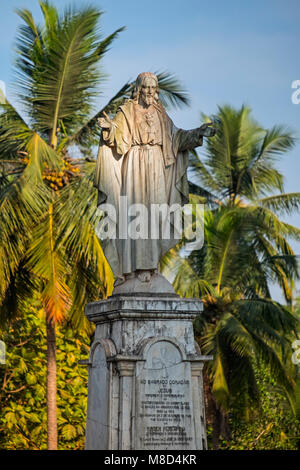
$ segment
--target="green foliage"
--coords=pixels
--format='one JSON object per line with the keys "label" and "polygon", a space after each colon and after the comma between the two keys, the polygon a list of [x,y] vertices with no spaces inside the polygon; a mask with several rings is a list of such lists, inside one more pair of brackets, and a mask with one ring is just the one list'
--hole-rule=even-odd
{"label": "green foliage", "polygon": [[[77,131],[90,116],[93,106],[93,99],[104,77],[99,62],[121,29],[102,39],[99,23],[102,13],[97,7],[68,8],[60,13],[50,2],[41,0],[40,5],[44,21],[43,25],[36,24],[31,13],[27,9],[17,10],[23,24],[18,28],[17,47],[17,57],[15,71],[20,108],[25,112],[24,120],[7,100],[1,105],[0,122],[0,266],[0,286],[1,322],[12,319],[26,295],[30,298],[33,287],[41,293],[43,306],[48,316],[56,321],[63,321],[71,309],[77,318],[83,315],[83,299],[90,295],[94,298],[99,298],[99,290],[112,285],[113,276],[104,257],[100,242],[96,240],[96,228],[82,211],[77,220],[77,225],[85,226],[84,237],[81,241],[85,248],[75,255],[61,240],[67,240],[59,225],[61,220],[72,219],[76,227],[76,206],[69,204],[59,190],[75,179],[84,181],[84,176],[68,155],[68,136]],[[74,278],[77,273],[90,278],[91,287],[79,291],[80,280]],[[69,171],[72,175],[62,181],[67,157],[71,161]],[[87,209],[95,191],[89,183],[90,198],[85,202]],[[96,213],[96,205],[95,198],[93,208]],[[81,303],[74,304],[79,298]]]}
{"label": "green foliage", "polygon": [[229,422],[231,427],[232,437],[231,441],[221,440],[221,449],[234,450],[297,450],[300,446],[300,422],[296,420],[289,406],[287,399],[279,388],[274,378],[265,368],[260,366],[255,368],[255,374],[259,389],[260,402],[251,408],[248,418],[239,407],[238,398],[233,405],[233,410],[229,416]]}
{"label": "green foliage", "polygon": [[[218,200],[224,203],[233,202],[239,196],[252,201],[270,192],[283,190],[283,177],[275,166],[275,162],[292,148],[295,143],[295,138],[289,131],[280,126],[275,126],[268,130],[262,128],[253,118],[249,107],[242,106],[239,110],[227,105],[218,108],[218,114],[211,116],[203,116],[206,121],[213,121],[218,131],[214,139],[210,139],[207,144],[202,162],[198,162],[196,152],[191,162],[194,181],[197,185],[217,194]],[[299,208],[300,193],[295,193],[292,198]]]}
{"label": "green foliage", "polygon": [[17,82],[20,92],[20,97],[36,128],[41,132],[51,132],[55,135],[59,123],[63,122],[63,130],[68,133],[78,126],[89,112],[99,84],[103,79],[103,74],[97,64],[108,48],[111,43],[122,29],[117,30],[107,38],[101,41],[99,26],[99,22],[102,12],[97,8],[89,6],[80,9],[67,7],[61,14],[47,1],[39,1],[44,18],[44,27],[35,24],[31,14],[28,10],[21,10],[17,11],[23,22],[17,38],[18,53],[17,68]]}
{"label": "green foliage", "polygon": [[[62,322],[69,313],[76,327],[86,325],[83,315],[83,306],[86,301],[109,295],[113,286],[113,274],[103,254],[101,244],[96,235],[96,228],[100,218],[97,214],[96,193],[91,176],[95,169],[95,158],[88,162],[93,147],[99,143],[100,131],[97,120],[104,110],[112,113],[122,101],[131,95],[135,83],[127,82],[108,104],[95,114],[94,97],[101,93],[101,86],[105,77],[101,67],[101,59],[113,42],[124,28],[120,28],[105,38],[101,35],[100,22],[103,12],[95,6],[70,7],[60,11],[48,1],[40,0],[43,24],[37,24],[28,9],[16,10],[22,22],[18,29],[15,79],[19,100],[18,106],[25,112],[24,120],[7,100],[0,108],[0,269],[0,304],[8,305],[14,290],[16,298],[29,290],[28,286],[34,277],[42,296],[43,306],[49,317]],[[188,104],[188,98],[177,78],[163,71],[157,75],[163,101],[173,106]],[[0,319],[12,318],[12,312],[7,308],[1,310]],[[18,293],[14,287],[14,279],[26,281]],[[71,176],[66,178],[64,167],[68,158]],[[25,266],[28,272],[25,280],[18,272]],[[20,303],[15,302],[15,311]],[[69,157],[70,150],[74,158]]]}
{"label": "green foliage", "polygon": [[[17,88],[18,106],[24,114],[24,119],[6,99],[0,106],[0,322],[4,326],[19,315],[27,315],[22,305],[37,292],[47,318],[60,323],[67,322],[77,329],[92,330],[83,314],[84,303],[110,295],[113,285],[113,274],[105,258],[96,231],[99,217],[97,213],[96,194],[91,175],[95,170],[95,158],[88,162],[94,144],[98,144],[100,129],[96,120],[103,110],[96,112],[93,106],[95,96],[100,94],[104,76],[101,66],[101,59],[123,27],[103,39],[100,28],[101,10],[94,6],[70,7],[60,11],[47,0],[39,0],[44,24],[37,24],[28,9],[16,10],[22,22],[18,30],[14,82]],[[35,392],[45,406],[44,387],[46,370],[41,366],[39,371],[31,370],[22,378],[24,386],[14,383],[15,373],[4,388],[5,394],[13,384],[10,395],[20,399],[16,404],[12,399],[6,406],[7,427],[2,432],[19,429],[15,443],[18,447],[35,445],[35,433],[44,435],[45,411],[38,414],[40,421],[30,424],[29,413],[36,414],[32,402]],[[80,387],[79,381],[72,376],[75,372],[71,351],[63,351],[67,344],[59,346],[58,361],[68,360],[69,374],[60,370],[58,374],[58,394],[64,405],[59,410],[59,428],[63,441],[69,442],[69,449],[83,432],[81,408],[76,406],[76,387]],[[163,72],[158,76],[164,99],[173,105],[187,104],[188,99],[175,78]],[[132,90],[133,84],[127,83],[109,102],[111,112]],[[28,365],[21,349],[21,357],[28,370]],[[42,441],[36,445],[42,449],[46,444]],[[25,388],[29,396],[24,400]],[[43,356],[36,354],[40,362]],[[55,434],[54,428],[49,432]]]}
{"label": "green foliage", "polygon": [[[45,322],[43,311],[36,306],[28,306],[24,310],[24,317],[18,320],[0,337],[6,344],[6,365],[0,366],[0,448],[11,450],[34,449],[47,449],[46,369],[46,345]],[[86,414],[87,390],[87,368],[78,365],[78,360],[87,358],[89,349],[90,339],[86,334],[75,334],[67,327],[61,327],[57,333],[57,385],[58,393],[57,397],[58,425],[58,449],[84,449],[84,438]]]}
{"label": "green foliage", "polygon": [[253,366],[253,360],[257,360],[271,371],[273,380],[284,389],[292,410],[295,410],[295,376],[286,366],[291,350],[291,335],[296,331],[299,321],[289,309],[271,299],[270,285],[275,283],[280,286],[287,302],[291,306],[293,286],[299,278],[299,269],[296,256],[288,239],[300,240],[300,229],[287,224],[279,218],[282,213],[290,213],[300,208],[300,193],[284,194],[283,175],[276,169],[276,160],[293,147],[295,139],[291,133],[278,126],[266,131],[251,117],[250,109],[244,106],[239,109],[228,106],[219,107],[217,115],[203,118],[207,121],[213,121],[217,131],[216,137],[208,140],[200,158],[194,151],[190,159],[191,202],[204,197],[208,206],[204,216],[204,248],[183,255],[186,239],[167,254],[161,265],[165,274],[172,280],[176,292],[183,297],[200,297],[204,304],[204,312],[196,326],[199,345],[203,353],[213,355],[213,360],[207,364],[206,371],[208,393],[214,430],[213,436],[214,448],[218,448],[218,436],[228,433],[228,417],[232,410],[232,398],[239,397],[239,406],[245,414],[250,412],[260,396],[258,379]]}

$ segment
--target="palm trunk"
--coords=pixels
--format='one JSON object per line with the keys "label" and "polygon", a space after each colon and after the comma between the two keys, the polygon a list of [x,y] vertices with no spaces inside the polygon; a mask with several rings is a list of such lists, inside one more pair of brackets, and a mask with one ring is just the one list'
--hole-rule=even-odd
{"label": "palm trunk", "polygon": [[225,440],[231,440],[231,432],[229,424],[227,415],[225,415],[219,407],[214,396],[212,392],[211,384],[205,370],[204,371],[204,386],[205,404],[207,421],[212,427],[212,444],[213,450],[218,450],[220,445],[220,439],[221,435]]}
{"label": "palm trunk", "polygon": [[218,414],[218,409],[217,409],[215,400],[211,389],[211,385],[208,378],[205,373],[204,387],[206,410],[206,414],[208,423],[212,426],[212,444],[213,450],[219,450],[220,427],[220,422]]}
{"label": "palm trunk", "polygon": [[48,450],[57,450],[57,416],[56,395],[57,391],[56,380],[56,338],[55,325],[52,320],[46,319],[47,341],[47,446]]}

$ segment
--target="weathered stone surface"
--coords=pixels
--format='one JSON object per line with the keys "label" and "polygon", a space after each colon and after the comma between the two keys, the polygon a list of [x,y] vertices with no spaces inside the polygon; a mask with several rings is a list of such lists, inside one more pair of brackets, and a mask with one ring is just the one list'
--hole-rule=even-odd
{"label": "weathered stone surface", "polygon": [[117,350],[118,354],[135,354],[144,339],[161,336],[170,337],[175,337],[183,346],[188,354],[196,354],[195,348],[192,321],[202,310],[202,304],[199,300],[191,299],[182,299],[178,297],[163,296],[159,297],[155,295],[142,297],[120,295],[111,297],[107,300],[88,304],[86,308],[86,315],[89,320],[95,322],[97,326],[95,334],[95,338],[110,338],[114,343]]}
{"label": "weathered stone surface", "polygon": [[185,360],[185,352],[171,340],[160,339],[148,343],[144,353],[145,362],[138,362],[136,369],[136,448],[160,450],[171,449],[175,450],[196,448],[195,431],[193,424],[193,414],[192,387],[190,363]]}
{"label": "weathered stone surface", "polygon": [[114,355],[115,351],[113,344],[108,340],[102,340],[100,341],[95,341],[91,349],[90,357],[91,361],[91,366],[89,372],[89,396],[87,412],[86,445],[86,449],[92,449],[96,448],[101,450],[109,448],[109,433],[107,433],[107,424],[110,418],[109,413],[109,406],[103,406],[104,403],[109,404],[111,400],[110,381],[110,373],[107,361],[107,356]]}
{"label": "weathered stone surface", "polygon": [[93,449],[96,444],[102,449],[108,449],[107,433],[104,424],[108,422],[108,407],[102,407],[103,402],[109,403],[109,373],[107,366],[105,351],[102,345],[98,343],[94,351],[93,358],[93,366],[90,375],[90,388],[89,407],[87,411],[87,418],[88,424],[87,428],[88,432],[86,441],[87,443],[87,449]]}
{"label": "weathered stone surface", "polygon": [[153,293],[157,294],[161,293],[168,294],[175,294],[174,288],[170,282],[163,276],[159,273],[155,273],[150,276],[148,281],[142,282],[138,276],[133,277],[128,279],[124,282],[120,284],[115,287],[113,293],[114,295],[123,294],[133,294],[146,293],[150,294]]}
{"label": "weathered stone surface", "polygon": [[161,296],[133,297],[132,296],[114,296],[107,300],[90,304],[86,308],[86,316],[96,323],[96,332],[89,359],[89,386],[86,449],[203,449],[206,445],[204,403],[203,399],[202,370],[203,363],[210,358],[201,355],[199,348],[194,341],[192,321],[202,309],[200,300],[182,299],[175,296]]}

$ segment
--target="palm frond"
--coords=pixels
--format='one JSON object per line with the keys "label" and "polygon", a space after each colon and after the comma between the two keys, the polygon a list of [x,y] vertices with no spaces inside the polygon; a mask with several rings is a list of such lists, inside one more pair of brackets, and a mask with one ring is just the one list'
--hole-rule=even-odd
{"label": "palm frond", "polygon": [[276,212],[290,214],[294,211],[300,209],[300,193],[285,193],[262,198],[257,200],[257,204],[261,205],[270,209]]}
{"label": "palm frond", "polygon": [[[296,331],[298,323],[297,318],[285,307],[270,299],[245,299],[243,300],[238,300],[235,302],[240,320],[246,328],[249,328],[257,334],[263,333],[268,338],[268,330],[271,335],[269,338],[273,343],[276,336],[279,345],[287,344],[290,342],[282,334],[283,333],[291,334],[291,333]],[[276,332],[282,335],[274,335]]]}
{"label": "palm frond", "polygon": [[92,186],[92,182],[83,178],[67,186],[60,194],[58,214],[60,222],[59,239],[59,243],[63,245],[68,254],[71,263],[76,262],[83,259],[88,270],[90,266],[98,272],[99,279],[105,288],[104,296],[112,295],[113,283],[114,278],[110,267],[104,255],[100,241],[97,235],[97,227],[102,217],[97,208],[96,199],[97,195]]}
{"label": "palm frond", "polygon": [[[42,11],[44,19],[45,25],[45,30],[44,34],[42,34],[43,39],[48,40],[46,39],[50,40],[57,29],[59,21],[59,17],[58,10],[46,0],[39,0],[40,7]],[[20,12],[22,15],[22,10]]]}
{"label": "palm frond", "polygon": [[126,28],[124,27],[120,27],[122,28],[119,28],[100,42],[100,43],[97,47],[94,53],[97,56],[98,60],[102,58],[109,49],[114,40],[118,37],[120,33],[126,30]]}
{"label": "palm frond", "polygon": [[156,72],[155,73],[158,79],[159,92],[159,96],[160,100],[167,110],[170,107],[180,108],[185,105],[186,106],[190,105],[190,100],[187,93],[184,89],[183,86],[175,76],[166,71]]}
{"label": "palm frond", "polygon": [[115,114],[118,108],[124,101],[127,97],[128,99],[131,94],[134,86],[134,84],[127,82],[109,101],[106,105],[91,118],[72,136],[62,141],[62,145],[65,146],[69,145],[72,143],[76,143],[83,146],[94,141],[98,144],[100,136],[100,129],[98,125],[98,118],[103,115],[103,112],[110,114]]}
{"label": "palm frond", "polygon": [[283,154],[294,147],[295,143],[295,139],[291,132],[287,130],[282,126],[277,125],[266,131],[262,144],[259,150],[258,154],[255,159],[255,164],[263,160],[269,164],[275,160],[279,155]]}
{"label": "palm frond", "polygon": [[13,106],[6,100],[5,103],[0,105],[0,160],[6,159],[14,160],[18,159],[22,167],[21,152],[26,150],[26,145],[31,137],[32,135],[32,131],[24,120]]}
{"label": "palm frond", "polygon": [[15,179],[3,188],[0,192],[0,301],[16,272],[21,261],[25,257],[26,243],[28,237],[31,233],[33,226],[39,219],[42,215],[44,206],[45,196],[45,189],[40,185],[33,186],[23,178],[20,177]]}
{"label": "palm frond", "polygon": [[71,293],[66,281],[66,277],[68,272],[68,264],[64,252],[57,247],[56,242],[57,237],[56,226],[54,219],[56,217],[54,204],[50,201],[47,212],[44,215],[39,224],[34,227],[31,242],[29,246],[27,254],[28,260],[26,265],[37,278],[39,278],[42,286],[41,291],[41,300],[48,319],[52,319],[59,322],[65,319],[71,303]]}
{"label": "palm frond", "polygon": [[[204,163],[200,159],[200,158],[195,150],[190,152],[188,175],[189,173],[189,178],[194,185],[199,187],[199,188],[203,186],[218,194],[224,189],[220,186],[213,176],[206,167]],[[212,196],[216,202],[219,200],[217,196]]]}
{"label": "palm frond", "polygon": [[38,288],[37,284],[29,271],[25,267],[22,259],[19,264],[9,278],[9,281],[6,285],[6,289],[2,298],[0,297],[1,304],[0,315],[0,328],[5,328],[9,324],[17,319],[21,312],[25,302],[32,299]]}
{"label": "palm frond", "polygon": [[23,173],[25,178],[33,180],[34,177],[35,182],[42,182],[42,175],[45,165],[49,168],[54,170],[59,171],[61,164],[61,159],[55,150],[51,147],[36,133],[32,133],[32,136],[28,142],[26,146],[26,150],[28,155],[28,163]]}
{"label": "palm frond", "polygon": [[[79,11],[66,10],[63,15],[57,22],[55,34],[48,38],[48,44],[44,41],[42,53],[37,49],[36,42],[26,36],[25,30],[21,30],[18,37],[19,57],[18,63],[19,67],[18,84],[21,90],[21,98],[37,129],[42,132],[51,133],[50,140],[52,144],[56,145],[55,138],[59,124],[61,121],[68,134],[88,115],[91,107],[91,101],[95,95],[97,86],[102,76],[96,65],[101,55],[99,36],[97,30],[97,24],[101,13],[97,8],[87,7]],[[49,10],[43,2],[43,11],[46,16],[46,22],[49,28],[55,20],[52,13],[50,26],[49,21]],[[105,43],[107,47],[109,42],[108,38]]]}

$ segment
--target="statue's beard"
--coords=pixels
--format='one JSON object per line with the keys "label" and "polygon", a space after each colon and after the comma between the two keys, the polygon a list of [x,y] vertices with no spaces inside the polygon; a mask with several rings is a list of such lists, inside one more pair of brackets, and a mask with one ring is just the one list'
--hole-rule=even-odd
{"label": "statue's beard", "polygon": [[142,96],[142,99],[147,106],[149,106],[156,103],[155,97],[152,95],[146,95]]}

